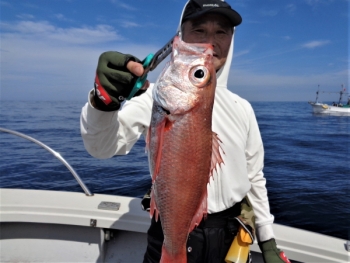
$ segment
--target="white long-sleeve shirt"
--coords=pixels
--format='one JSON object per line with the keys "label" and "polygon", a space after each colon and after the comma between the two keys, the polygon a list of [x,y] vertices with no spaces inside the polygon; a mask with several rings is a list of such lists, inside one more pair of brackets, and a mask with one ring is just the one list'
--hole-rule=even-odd
{"label": "white long-sleeve shirt", "polygon": [[[221,141],[222,153],[224,164],[215,172],[208,185],[208,213],[213,213],[228,209],[248,195],[253,207],[256,217],[257,238],[262,241],[267,240],[273,237],[272,225],[274,217],[270,214],[266,186],[266,181],[263,174],[264,152],[262,140],[253,109],[249,103],[227,89],[218,87],[216,91],[213,113],[212,130],[217,133]],[[142,135],[146,136],[150,122],[152,103],[152,85],[147,92],[126,102],[120,111],[110,112],[103,112],[96,109],[90,103],[92,91],[89,95],[89,102],[83,107],[81,117],[81,132],[85,147],[90,154],[97,158],[109,158],[115,155],[123,155],[128,153],[136,142]]]}

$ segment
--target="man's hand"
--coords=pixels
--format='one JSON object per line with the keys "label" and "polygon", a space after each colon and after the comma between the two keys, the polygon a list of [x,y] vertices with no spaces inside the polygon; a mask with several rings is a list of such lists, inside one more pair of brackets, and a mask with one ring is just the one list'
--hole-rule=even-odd
{"label": "man's hand", "polygon": [[275,239],[271,239],[266,241],[260,242],[258,243],[261,251],[262,251],[263,257],[265,263],[290,263],[289,259],[286,256],[283,251],[282,251],[278,249],[276,244]]}
{"label": "man's hand", "polygon": [[[130,93],[138,77],[142,75],[144,71],[143,67],[139,59],[131,55],[112,51],[110,51],[102,54],[99,59],[96,72],[95,87],[94,106],[99,109],[105,111],[114,111],[119,109],[121,104]],[[143,93],[149,87],[149,83],[147,80],[144,85],[134,96],[137,96]]]}

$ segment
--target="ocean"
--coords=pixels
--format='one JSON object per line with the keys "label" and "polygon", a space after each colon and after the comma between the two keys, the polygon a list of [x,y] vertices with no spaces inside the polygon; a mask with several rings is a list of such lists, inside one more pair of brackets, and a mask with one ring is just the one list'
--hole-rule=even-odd
{"label": "ocean", "polygon": [[[350,117],[342,116],[325,116],[312,114],[311,106],[306,102],[251,102],[258,121],[265,149],[265,166],[264,170],[272,214],[275,216],[275,223],[290,226],[350,240],[350,160],[349,156],[350,142]],[[44,143],[62,155],[78,173],[92,193],[142,197],[151,185],[144,140],[139,140],[128,156],[116,156],[110,159],[102,160],[94,158],[86,152],[80,133],[80,113],[85,101],[45,101],[0,101],[0,127],[17,131],[30,136]],[[13,135],[0,132],[0,188],[37,189],[83,192],[81,188],[70,173],[62,163],[45,150],[33,143]]]}

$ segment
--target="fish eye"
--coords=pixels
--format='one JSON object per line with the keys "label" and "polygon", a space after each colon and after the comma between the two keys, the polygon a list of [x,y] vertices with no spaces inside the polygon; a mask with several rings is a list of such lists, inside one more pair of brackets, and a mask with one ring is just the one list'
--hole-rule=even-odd
{"label": "fish eye", "polygon": [[199,69],[194,72],[194,76],[197,78],[203,78],[204,76],[204,71],[201,69]]}
{"label": "fish eye", "polygon": [[209,71],[206,67],[202,66],[193,66],[189,72],[189,78],[192,84],[200,88],[204,86],[208,83],[210,79],[210,75]]}

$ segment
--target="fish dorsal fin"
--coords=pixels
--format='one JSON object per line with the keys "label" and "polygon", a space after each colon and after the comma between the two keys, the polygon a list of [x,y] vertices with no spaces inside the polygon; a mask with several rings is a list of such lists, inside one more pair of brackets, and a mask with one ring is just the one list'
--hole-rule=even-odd
{"label": "fish dorsal fin", "polygon": [[218,136],[214,131],[212,134],[212,152],[211,165],[209,177],[213,175],[213,170],[215,169],[216,172],[216,168],[218,164],[219,166],[224,162],[221,156],[220,149],[220,143],[222,143]]}

